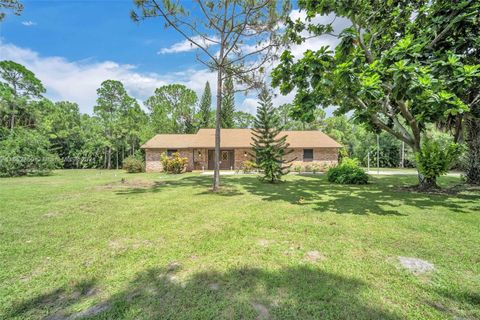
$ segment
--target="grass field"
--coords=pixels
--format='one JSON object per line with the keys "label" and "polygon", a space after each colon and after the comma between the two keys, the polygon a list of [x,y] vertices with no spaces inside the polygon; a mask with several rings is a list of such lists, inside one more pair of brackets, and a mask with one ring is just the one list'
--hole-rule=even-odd
{"label": "grass field", "polygon": [[[98,319],[429,319],[480,319],[480,191],[472,191],[451,195],[436,195],[407,192],[398,187],[415,183],[415,176],[388,176],[374,177],[371,184],[364,186],[341,186],[329,184],[323,175],[290,175],[282,185],[263,185],[253,175],[222,176],[225,186],[219,194],[209,192],[211,177],[193,173],[176,176],[153,174],[128,174],[118,171],[57,171],[52,176],[0,179],[0,319],[59,319],[88,317]],[[435,270],[417,276],[399,265],[398,256],[419,258],[434,264]],[[439,180],[443,187],[459,183],[459,177],[447,177]]]}

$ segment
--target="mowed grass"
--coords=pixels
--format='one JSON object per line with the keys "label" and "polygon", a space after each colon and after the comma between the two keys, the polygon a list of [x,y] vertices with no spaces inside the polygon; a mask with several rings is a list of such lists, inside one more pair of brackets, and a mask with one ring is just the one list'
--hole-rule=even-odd
{"label": "mowed grass", "polygon": [[[399,187],[416,183],[413,176],[375,177],[367,186],[342,186],[329,184],[323,175],[288,175],[285,183],[275,185],[261,184],[254,175],[222,176],[223,191],[216,194],[209,192],[212,177],[193,173],[184,175],[128,174],[118,171],[75,170],[55,172],[52,176],[0,179],[0,319],[57,319],[85,317],[99,319],[425,319],[480,318],[480,191],[466,191],[453,195],[437,195],[408,192]],[[399,265],[398,256],[419,258],[435,264],[435,271],[417,276]],[[443,187],[459,184],[459,178],[447,177],[440,180]]]}

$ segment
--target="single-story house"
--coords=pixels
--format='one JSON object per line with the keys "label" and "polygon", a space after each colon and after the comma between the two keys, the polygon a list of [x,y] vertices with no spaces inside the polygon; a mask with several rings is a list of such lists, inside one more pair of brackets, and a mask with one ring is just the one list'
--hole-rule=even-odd
{"label": "single-story house", "polygon": [[[183,157],[188,158],[187,171],[198,170],[214,170],[215,129],[201,129],[195,134],[158,134],[141,146],[146,152],[146,172],[162,172],[162,165],[160,159],[162,153],[172,154],[177,151]],[[287,142],[293,151],[286,156],[288,160],[292,160],[293,166],[304,165],[314,162],[324,165],[333,165],[337,163],[339,150],[342,146],[330,137],[320,131],[283,131],[280,136],[287,135]],[[240,170],[244,161],[248,160],[252,161],[252,133],[251,129],[221,129],[221,141],[220,170]]]}

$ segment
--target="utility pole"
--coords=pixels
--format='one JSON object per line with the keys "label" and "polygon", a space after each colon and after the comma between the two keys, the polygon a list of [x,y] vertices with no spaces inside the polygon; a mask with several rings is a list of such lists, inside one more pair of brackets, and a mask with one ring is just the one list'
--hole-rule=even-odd
{"label": "utility pole", "polygon": [[379,153],[380,155],[379,150],[379,136],[377,133],[377,174],[379,174],[380,170],[380,166]]}

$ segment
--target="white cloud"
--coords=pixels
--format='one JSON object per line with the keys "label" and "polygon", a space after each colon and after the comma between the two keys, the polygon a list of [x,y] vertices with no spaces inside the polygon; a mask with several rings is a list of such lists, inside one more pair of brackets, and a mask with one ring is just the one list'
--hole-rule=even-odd
{"label": "white cloud", "polygon": [[[198,47],[194,44],[192,43],[188,40],[185,40],[178,42],[167,48],[163,48],[158,51],[157,54],[163,54],[176,53],[192,51],[197,49]],[[219,40],[219,38],[215,36],[210,37],[209,41],[203,37],[199,36],[193,36],[192,40],[202,45],[203,46],[211,46],[216,45]]]}
{"label": "white cloud", "polygon": [[205,83],[208,79],[212,85],[212,94],[215,95],[215,74],[207,70],[188,70],[160,75],[156,73],[142,73],[137,71],[135,65],[121,64],[111,61],[105,61],[97,62],[88,60],[78,61],[70,61],[62,57],[44,57],[32,50],[18,47],[12,44],[2,44],[0,46],[0,53],[1,59],[12,60],[25,66],[34,73],[42,82],[47,90],[46,96],[55,101],[66,100],[78,103],[82,112],[91,114],[97,98],[96,91],[104,80],[110,79],[121,81],[130,95],[142,102],[154,93],[155,88],[172,83],[181,83],[196,91],[199,97],[203,91]]}
{"label": "white cloud", "polygon": [[37,25],[37,23],[30,20],[26,21],[23,21],[22,24],[23,25],[27,27],[29,27]]}

